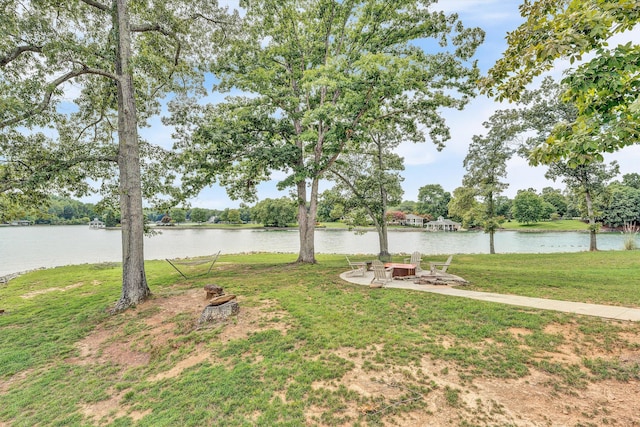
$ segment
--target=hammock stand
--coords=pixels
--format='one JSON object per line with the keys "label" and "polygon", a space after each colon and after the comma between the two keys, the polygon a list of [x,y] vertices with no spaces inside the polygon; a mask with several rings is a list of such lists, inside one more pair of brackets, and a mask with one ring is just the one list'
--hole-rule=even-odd
{"label": "hammock stand", "polygon": [[[177,259],[169,260],[171,259],[165,259],[182,277],[188,280],[189,279],[184,272],[179,269],[177,265],[188,266],[192,266],[205,264],[209,263],[209,259],[199,260],[185,260],[181,261]],[[218,251],[213,257],[209,266],[208,270],[204,273],[197,275],[191,276],[191,278],[207,275],[209,274],[219,255],[221,251]]]}

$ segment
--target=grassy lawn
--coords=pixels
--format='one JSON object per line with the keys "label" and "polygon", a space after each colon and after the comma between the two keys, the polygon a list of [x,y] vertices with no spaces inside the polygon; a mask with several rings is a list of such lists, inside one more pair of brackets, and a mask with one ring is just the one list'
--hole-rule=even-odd
{"label": "grassy lawn", "polygon": [[542,231],[588,231],[588,224],[582,221],[576,220],[568,220],[546,221],[530,224],[523,224],[513,220],[514,221],[501,223],[501,228],[508,230],[527,231],[531,230]]}
{"label": "grassy lawn", "polygon": [[[623,358],[640,350],[640,325],[403,290],[371,288],[345,283],[337,276],[347,268],[343,255],[318,255],[318,265],[291,264],[297,256],[290,254],[221,255],[210,277],[184,280],[165,261],[148,262],[147,275],[154,297],[138,307],[112,317],[107,311],[120,295],[119,264],[71,266],[29,273],[0,286],[0,366],[0,426],[66,425],[173,426],[432,425],[431,417],[450,417],[439,425],[518,425],[522,417],[532,417],[524,407],[520,414],[494,395],[484,395],[478,391],[498,381],[511,391],[535,386],[568,403],[555,414],[543,407],[536,424],[570,414],[581,422],[570,425],[631,425],[628,416],[598,399],[598,411],[569,408],[570,403],[592,405],[579,395],[594,384],[624,387],[640,380],[640,360]],[[640,266],[638,252],[610,252],[537,255],[455,255],[450,271],[469,280],[467,288],[532,296],[640,307],[637,276]],[[204,306],[202,285],[214,282],[239,298],[240,316],[226,325],[196,330],[195,321]]]}

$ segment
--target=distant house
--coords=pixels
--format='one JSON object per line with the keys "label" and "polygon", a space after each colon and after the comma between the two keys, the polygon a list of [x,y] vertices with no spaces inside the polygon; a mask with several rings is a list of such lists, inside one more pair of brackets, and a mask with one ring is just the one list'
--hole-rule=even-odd
{"label": "distant house", "polygon": [[97,218],[94,218],[94,220],[90,221],[89,226],[93,229],[98,229],[105,228],[105,223],[101,221]]}
{"label": "distant house", "polygon": [[426,227],[428,231],[457,231],[461,228],[461,224],[442,217],[438,217],[438,219],[434,221],[430,221],[426,223]]}
{"label": "distant house", "polygon": [[419,227],[423,227],[425,219],[423,217],[412,214],[406,214],[404,221],[404,225],[411,226]]}

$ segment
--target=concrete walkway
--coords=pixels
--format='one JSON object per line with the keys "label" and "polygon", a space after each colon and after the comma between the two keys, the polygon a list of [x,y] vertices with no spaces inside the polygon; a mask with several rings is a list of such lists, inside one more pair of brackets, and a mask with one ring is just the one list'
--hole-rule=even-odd
{"label": "concrete walkway", "polygon": [[[619,320],[640,321],[640,309],[615,306],[582,303],[520,296],[464,290],[447,285],[432,285],[416,284],[411,280],[394,280],[383,287],[388,288],[409,289],[451,296],[468,298],[485,301],[539,309],[550,310]],[[340,278],[348,282],[368,286],[373,278],[373,272],[365,272],[365,276],[351,276],[349,271],[341,274]]]}

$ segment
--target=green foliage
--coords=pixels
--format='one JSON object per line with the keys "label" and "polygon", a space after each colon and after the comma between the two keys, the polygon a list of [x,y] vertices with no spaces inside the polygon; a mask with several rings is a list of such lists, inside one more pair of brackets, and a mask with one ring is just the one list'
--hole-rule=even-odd
{"label": "green foliage", "polygon": [[417,212],[421,214],[427,214],[434,218],[443,217],[447,217],[448,213],[448,204],[451,199],[451,193],[444,191],[443,187],[439,184],[429,184],[419,188],[417,200]]}
{"label": "green foliage", "polygon": [[635,189],[640,190],[640,174],[636,173],[627,173],[622,176],[623,180],[622,179],[622,184],[625,186],[635,188]]}
{"label": "green foliage", "polygon": [[[42,195],[55,191],[67,191],[79,197],[96,190],[110,195],[118,192],[117,154],[124,155],[123,147],[119,147],[115,132],[124,125],[117,120],[118,98],[122,101],[124,95],[116,90],[116,81],[121,81],[122,68],[118,62],[124,59],[116,37],[126,37],[125,49],[132,48],[134,57],[124,73],[134,79],[136,110],[130,111],[136,124],[145,125],[148,118],[158,113],[158,99],[169,93],[198,87],[202,77],[195,69],[200,67],[203,54],[209,55],[215,42],[221,35],[221,10],[207,2],[189,2],[189,12],[180,10],[179,1],[151,10],[141,10],[131,2],[122,2],[118,8],[104,7],[98,2],[82,2],[67,6],[57,2],[38,2],[26,4],[15,1],[3,2],[3,15],[8,18],[0,21],[0,66],[3,74],[0,86],[0,152],[4,153],[0,170],[0,199],[19,198],[23,206],[38,205]],[[171,173],[160,165],[167,154],[157,147],[152,147],[142,140],[140,148],[144,172],[142,184],[148,197],[164,190],[162,176],[171,181]],[[115,31],[115,9],[134,23],[131,34],[124,35]],[[67,90],[69,84],[74,84],[79,89],[72,93]],[[198,25],[186,24],[193,19],[200,20]],[[96,186],[89,185],[88,179],[96,180]]]}
{"label": "green foliage", "polygon": [[190,216],[190,221],[200,223],[206,222],[209,218],[210,217],[210,213],[208,210],[200,208],[194,208],[190,210],[189,218]]}
{"label": "green foliage", "polygon": [[601,209],[601,218],[603,223],[612,227],[622,227],[626,224],[632,224],[640,222],[640,190],[630,187],[618,184],[613,184],[608,187],[607,202]]}
{"label": "green foliage", "polygon": [[474,227],[480,225],[482,215],[481,208],[475,197],[475,190],[467,187],[459,187],[454,190],[452,198],[448,205],[449,218],[450,217],[461,222],[463,227],[466,228]]}
{"label": "green foliage", "polygon": [[340,159],[336,161],[331,170],[331,175],[336,178],[336,184],[334,190],[343,202],[344,211],[342,215],[346,218],[348,226],[367,225],[368,220],[363,214],[363,210],[373,223],[379,236],[380,247],[378,256],[385,257],[389,256],[386,216],[388,205],[400,202],[403,194],[400,171],[404,169],[402,158],[393,152],[401,142],[407,138],[407,134],[401,132],[390,123],[379,123],[377,128],[368,130],[365,134],[359,137],[357,151],[345,151]]}
{"label": "green foliage", "polygon": [[117,217],[116,216],[112,210],[108,210],[105,215],[105,226],[108,227],[116,227],[119,221],[119,218]]}
{"label": "green foliage", "polygon": [[289,198],[282,197],[284,198],[274,199],[268,198],[259,202],[252,208],[251,213],[252,217],[256,222],[261,223],[265,226],[270,227],[286,227],[290,224],[294,223],[296,219],[296,204]]}
{"label": "green foliage", "polygon": [[514,200],[512,210],[513,216],[518,222],[527,224],[539,222],[544,219],[548,219],[544,214],[549,212],[545,209],[543,201],[537,194],[531,191],[519,191]]}
{"label": "green foliage", "polygon": [[241,221],[240,210],[236,209],[230,209],[227,216],[229,223],[233,224],[237,224],[241,223]]}
{"label": "green foliage", "polygon": [[169,216],[173,222],[177,223],[181,223],[185,222],[187,214],[186,210],[182,208],[174,208],[169,211]]}
{"label": "green foliage", "polygon": [[563,82],[566,86],[563,99],[577,107],[577,115],[574,120],[558,124],[544,146],[540,147],[535,154],[538,161],[545,163],[568,157],[571,167],[603,160],[602,153],[611,152],[625,146],[636,143],[639,139],[640,115],[637,92],[640,87],[640,46],[631,43],[608,48],[608,42],[612,37],[635,27],[640,19],[640,8],[635,0],[608,1],[592,0],[550,0],[545,1],[526,2],[521,8],[521,14],[527,20],[520,27],[506,36],[509,45],[503,57],[496,63],[483,83],[487,93],[496,94],[501,99],[517,100],[534,77],[550,69],[558,58],[568,58],[571,63],[582,58],[582,54],[593,54],[592,58],[567,74]]}
{"label": "green foliage", "polygon": [[417,203],[414,201],[408,200],[404,200],[398,205],[389,207],[390,210],[396,210],[401,211],[405,213],[410,213],[417,212]]}
{"label": "green foliage", "polygon": [[[303,244],[299,253],[302,261],[313,262],[313,240],[311,236],[317,217],[318,184],[345,152],[357,153],[367,132],[382,121],[391,122],[399,131],[423,141],[428,137],[441,149],[450,135],[441,113],[442,108],[462,108],[475,93],[479,70],[471,58],[484,36],[479,28],[466,29],[456,16],[432,11],[428,3],[405,0],[390,2],[382,0],[360,0],[352,2],[317,0],[300,3],[292,1],[260,0],[243,3],[246,10],[242,34],[229,40],[213,69],[220,81],[216,88],[222,91],[241,91],[245,95],[229,97],[222,103],[197,109],[194,103],[173,103],[173,123],[184,138],[175,145],[183,154],[180,161],[185,170],[184,186],[194,192],[214,181],[223,184],[232,197],[255,201],[255,189],[260,182],[270,179],[273,171],[285,172],[286,176],[279,184],[280,188],[295,188],[299,212],[308,212],[304,218],[298,218]],[[429,53],[415,46],[418,40],[435,40]]]}

